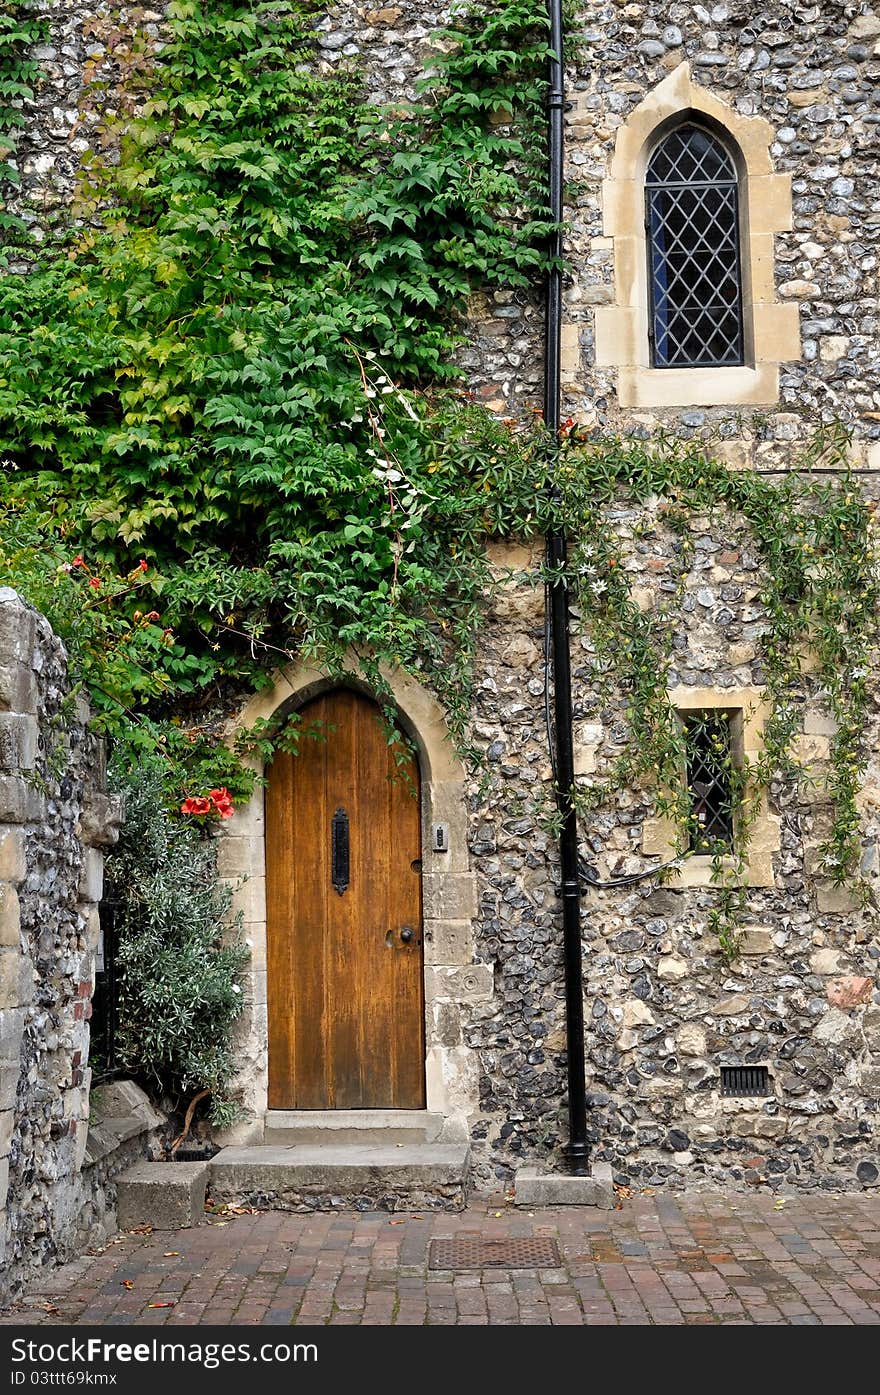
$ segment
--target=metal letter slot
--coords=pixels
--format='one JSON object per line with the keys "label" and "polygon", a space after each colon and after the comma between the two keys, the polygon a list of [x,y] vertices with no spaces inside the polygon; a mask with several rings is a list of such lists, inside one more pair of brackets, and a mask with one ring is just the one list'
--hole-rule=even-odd
{"label": "metal letter slot", "polygon": [[349,886],[350,878],[350,852],[349,817],[343,808],[339,806],[333,816],[331,826],[331,853],[332,883],[337,893],[341,896]]}

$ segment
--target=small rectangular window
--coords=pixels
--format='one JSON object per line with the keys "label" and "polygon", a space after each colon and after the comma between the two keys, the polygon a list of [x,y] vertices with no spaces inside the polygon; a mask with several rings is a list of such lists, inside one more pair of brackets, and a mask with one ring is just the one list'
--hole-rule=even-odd
{"label": "small rectangular window", "polygon": [[734,812],[733,748],[730,711],[708,709],[681,714],[684,727],[686,758],[686,785],[690,799],[689,852],[703,853],[731,850],[733,846]]}

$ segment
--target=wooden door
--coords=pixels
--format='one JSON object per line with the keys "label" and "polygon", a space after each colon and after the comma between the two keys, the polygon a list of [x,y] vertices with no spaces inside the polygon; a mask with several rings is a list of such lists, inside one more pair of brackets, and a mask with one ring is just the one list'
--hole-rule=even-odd
{"label": "wooden door", "polygon": [[270,1109],[419,1108],[425,1107],[419,771],[410,755],[399,765],[376,704],[357,692],[336,689],[304,707],[297,755],[279,753],[272,762],[266,796],[267,949]]}

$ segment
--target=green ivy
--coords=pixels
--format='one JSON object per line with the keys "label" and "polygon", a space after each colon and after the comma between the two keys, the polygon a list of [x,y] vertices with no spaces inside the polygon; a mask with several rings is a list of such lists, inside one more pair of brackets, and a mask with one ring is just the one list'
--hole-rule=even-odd
{"label": "green ivy", "polygon": [[5,0],[0,6],[0,270],[5,263],[4,248],[20,240],[26,230],[23,221],[8,210],[9,191],[17,189],[21,181],[15,158],[17,134],[24,124],[22,104],[32,97],[40,66],[32,54],[33,47],[45,38],[47,31],[47,18],[12,0]]}
{"label": "green ivy", "polygon": [[460,679],[486,577],[480,539],[507,508],[499,504],[520,464],[506,428],[491,423],[452,386],[468,296],[479,286],[531,287],[540,273],[545,232],[531,134],[540,110],[546,25],[538,6],[508,0],[457,21],[417,102],[387,111],[370,102],[356,70],[316,75],[315,8],[292,4],[178,3],[169,7],[170,40],[156,58],[141,114],[122,131],[120,162],[92,162],[76,205],[92,219],[28,275],[0,283],[0,447],[10,460],[4,497],[8,516],[43,517],[55,553],[82,552],[93,573],[124,577],[141,557],[149,563],[150,603],[192,658],[164,664],[169,695],[196,683],[208,705],[232,673],[242,687],[286,653],[322,651],[333,663],[352,647],[414,666],[425,659]]}

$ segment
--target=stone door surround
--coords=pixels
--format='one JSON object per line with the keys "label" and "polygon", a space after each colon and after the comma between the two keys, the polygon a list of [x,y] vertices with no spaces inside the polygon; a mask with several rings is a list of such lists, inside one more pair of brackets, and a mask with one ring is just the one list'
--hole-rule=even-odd
{"label": "stone door surround", "polygon": [[[461,1042],[461,1005],[492,996],[494,984],[492,966],[474,961],[473,920],[476,913],[476,882],[469,865],[465,771],[452,746],[441,706],[423,686],[399,669],[381,669],[391,691],[402,728],[415,744],[422,778],[423,914],[425,962],[426,1092],[427,1110],[444,1115],[455,1133],[478,1108],[478,1070],[474,1053]],[[265,840],[263,785],[259,783],[252,797],[219,832],[219,872],[233,887],[232,915],[240,912],[252,959],[245,971],[245,1007],[237,1029],[238,1074],[235,1089],[248,1118],[223,1134],[224,1142],[250,1142],[261,1136],[267,1104],[268,1062],[267,1042]],[[294,663],[275,674],[272,684],[255,695],[235,719],[230,739],[260,722],[277,722],[312,698],[341,684],[310,663]],[[354,656],[345,682],[371,696]],[[448,851],[434,851],[433,829],[440,822],[448,828]],[[255,760],[251,765],[262,778],[264,766]]]}

